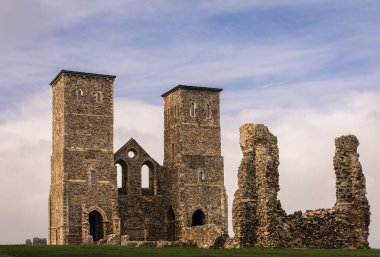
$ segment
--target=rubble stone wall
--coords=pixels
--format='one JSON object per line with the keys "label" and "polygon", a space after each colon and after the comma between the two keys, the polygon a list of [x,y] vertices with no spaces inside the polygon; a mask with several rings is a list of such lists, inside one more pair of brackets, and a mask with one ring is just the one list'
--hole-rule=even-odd
{"label": "rubble stone wall", "polygon": [[266,126],[259,124],[245,124],[240,129],[240,143],[243,154],[243,158],[238,171],[238,189],[235,194],[233,205],[233,227],[235,234],[232,244],[236,247],[292,247],[301,248],[306,247],[329,248],[368,248],[368,229],[370,218],[369,206],[366,196],[365,180],[358,157],[357,150],[359,143],[355,136],[351,135],[339,137],[335,139],[336,150],[334,158],[334,167],[337,179],[336,188],[337,200],[335,206],[329,209],[320,209],[303,213],[299,211],[287,216],[276,196],[279,189],[279,175],[278,171],[279,157],[276,137],[271,134]]}
{"label": "rubble stone wall", "polygon": [[188,241],[194,243],[197,247],[202,248],[223,248],[225,242],[228,238],[228,234],[226,234],[223,227],[213,224],[209,224],[201,226],[189,227],[183,229],[181,235],[182,233],[181,240],[184,241]]}

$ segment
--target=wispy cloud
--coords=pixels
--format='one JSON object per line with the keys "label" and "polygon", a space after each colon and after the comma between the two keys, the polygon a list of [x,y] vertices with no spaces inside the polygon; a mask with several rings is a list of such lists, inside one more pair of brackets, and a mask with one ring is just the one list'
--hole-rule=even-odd
{"label": "wispy cloud", "polygon": [[225,160],[225,173],[230,203],[236,186],[236,172],[241,156],[238,141],[238,127],[245,122],[265,123],[279,139],[280,153],[280,197],[287,212],[301,209],[331,206],[334,200],[334,174],[332,169],[333,139],[341,134],[353,133],[359,136],[361,159],[367,179],[370,202],[372,206],[371,246],[380,247],[380,233],[374,229],[380,225],[380,204],[375,197],[379,193],[375,186],[380,180],[375,168],[379,166],[376,154],[380,151],[376,134],[379,129],[380,34],[378,29],[380,7],[377,1],[299,1],[291,0],[269,1],[151,1],[145,0],[115,1],[17,1],[3,0],[0,7],[0,138],[0,184],[0,205],[5,207],[1,214],[1,220],[11,220],[15,218],[23,223],[23,232],[15,232],[12,223],[1,224],[0,243],[22,242],[27,237],[46,234],[47,221],[47,199],[49,183],[49,162],[51,135],[51,110],[49,82],[61,68],[118,75],[115,86],[115,150],[133,136],[155,158],[161,163],[163,147],[161,93],[179,83],[222,87],[222,141]]}

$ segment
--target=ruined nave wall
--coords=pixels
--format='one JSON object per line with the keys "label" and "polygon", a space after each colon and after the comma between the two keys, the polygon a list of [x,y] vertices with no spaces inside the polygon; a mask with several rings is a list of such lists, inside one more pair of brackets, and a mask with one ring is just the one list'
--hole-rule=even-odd
{"label": "ruined nave wall", "polygon": [[334,167],[337,179],[336,188],[337,201],[334,207],[329,209],[320,209],[304,213],[298,212],[288,216],[282,208],[277,196],[279,189],[279,154],[277,144],[277,138],[271,134],[266,126],[259,124],[245,124],[240,129],[240,143],[243,154],[243,158],[238,171],[238,189],[235,194],[233,206],[233,226],[235,234],[234,243],[236,247],[307,247],[330,248],[368,248],[368,229],[370,218],[369,206],[366,196],[365,178],[358,157],[357,148],[359,143],[355,136],[351,135],[336,138],[335,142],[336,148],[334,160]]}

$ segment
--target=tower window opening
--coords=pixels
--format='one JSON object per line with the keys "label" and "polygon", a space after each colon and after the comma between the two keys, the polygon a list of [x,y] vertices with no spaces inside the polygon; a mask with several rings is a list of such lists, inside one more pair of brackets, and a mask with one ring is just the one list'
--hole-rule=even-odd
{"label": "tower window opening", "polygon": [[192,221],[191,226],[200,226],[205,225],[205,215],[202,210],[198,210],[194,212],[192,216]]}
{"label": "tower window opening", "polygon": [[195,104],[193,101],[191,104],[190,111],[190,115],[191,117],[195,117]]}
{"label": "tower window opening", "polygon": [[82,100],[83,96],[83,91],[81,89],[77,89],[79,90],[76,90],[76,98],[78,101]]}
{"label": "tower window opening", "polygon": [[96,182],[96,172],[95,171],[91,171],[91,183],[93,186]]}
{"label": "tower window opening", "polygon": [[210,105],[208,104],[206,105],[205,116],[206,118],[210,118],[211,116],[210,109]]}
{"label": "tower window opening", "polygon": [[171,160],[174,161],[174,157],[175,153],[174,145],[172,142],[171,148],[171,152],[172,152],[171,156]]}
{"label": "tower window opening", "polygon": [[103,99],[103,96],[101,92],[97,92],[96,97],[96,99],[97,103],[101,103]]}
{"label": "tower window opening", "polygon": [[203,171],[199,171],[198,174],[198,182],[201,182],[205,180],[205,176]]}

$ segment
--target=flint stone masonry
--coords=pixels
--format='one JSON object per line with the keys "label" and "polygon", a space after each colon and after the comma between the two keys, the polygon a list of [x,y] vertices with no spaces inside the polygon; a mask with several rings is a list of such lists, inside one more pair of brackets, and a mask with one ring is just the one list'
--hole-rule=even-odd
{"label": "flint stone masonry", "polygon": [[238,189],[235,193],[233,205],[233,227],[235,234],[233,241],[228,243],[230,247],[279,247],[308,248],[312,247],[321,248],[368,248],[368,230],[370,219],[369,205],[366,196],[365,178],[358,157],[357,149],[359,142],[354,135],[343,136],[335,139],[336,149],[334,159],[334,166],[336,177],[336,192],[337,200],[334,207],[327,209],[320,209],[303,213],[299,211],[287,216],[276,196],[279,189],[279,175],[278,171],[279,159],[279,153],[277,145],[277,138],[271,134],[266,126],[259,124],[245,124],[240,129],[240,143],[243,154],[243,158],[238,171]]}
{"label": "flint stone masonry", "polygon": [[[160,165],[132,138],[117,151],[113,153],[113,85],[115,76],[62,70],[51,82],[53,94],[53,150],[51,158],[51,182],[49,200],[49,244],[102,244],[143,245],[149,242],[158,242],[162,245],[173,245],[165,242],[181,241],[184,235],[183,230],[189,227],[215,223],[227,234],[227,199],[224,183],[223,157],[221,155],[219,93],[222,89],[179,85],[163,94],[164,104],[164,164]],[[148,186],[142,187],[142,169],[145,165],[149,170]],[[121,165],[121,188],[117,184],[117,170],[115,165]]]}
{"label": "flint stone masonry", "polygon": [[224,244],[228,237],[223,228],[217,225],[213,224],[206,224],[208,225],[199,226],[184,228],[182,232],[182,240],[187,241],[194,243],[197,247],[202,248],[223,248]]}
{"label": "flint stone masonry", "polygon": [[[162,95],[164,102],[164,160],[162,165],[155,161],[133,137],[114,153],[113,142],[113,84],[116,76],[62,70],[51,83],[53,94],[52,150],[51,161],[51,181],[49,197],[49,207],[48,244],[97,244],[122,245],[138,247],[200,247],[204,248],[273,247],[366,248],[370,215],[366,192],[365,180],[357,154],[358,140],[352,135],[337,138],[334,166],[336,176],[337,200],[335,206],[329,209],[321,209],[287,215],[276,196],[279,190],[279,154],[276,137],[263,125],[245,124],[240,129],[240,143],[243,155],[238,174],[238,185],[233,204],[233,225],[235,237],[227,238],[227,198],[224,182],[224,161],[221,152],[220,111],[220,93],[223,89],[180,85],[175,87]],[[143,185],[143,170],[146,166],[148,174],[147,185]],[[121,174],[117,174],[117,165],[121,167]],[[118,177],[122,183],[118,188]]]}

